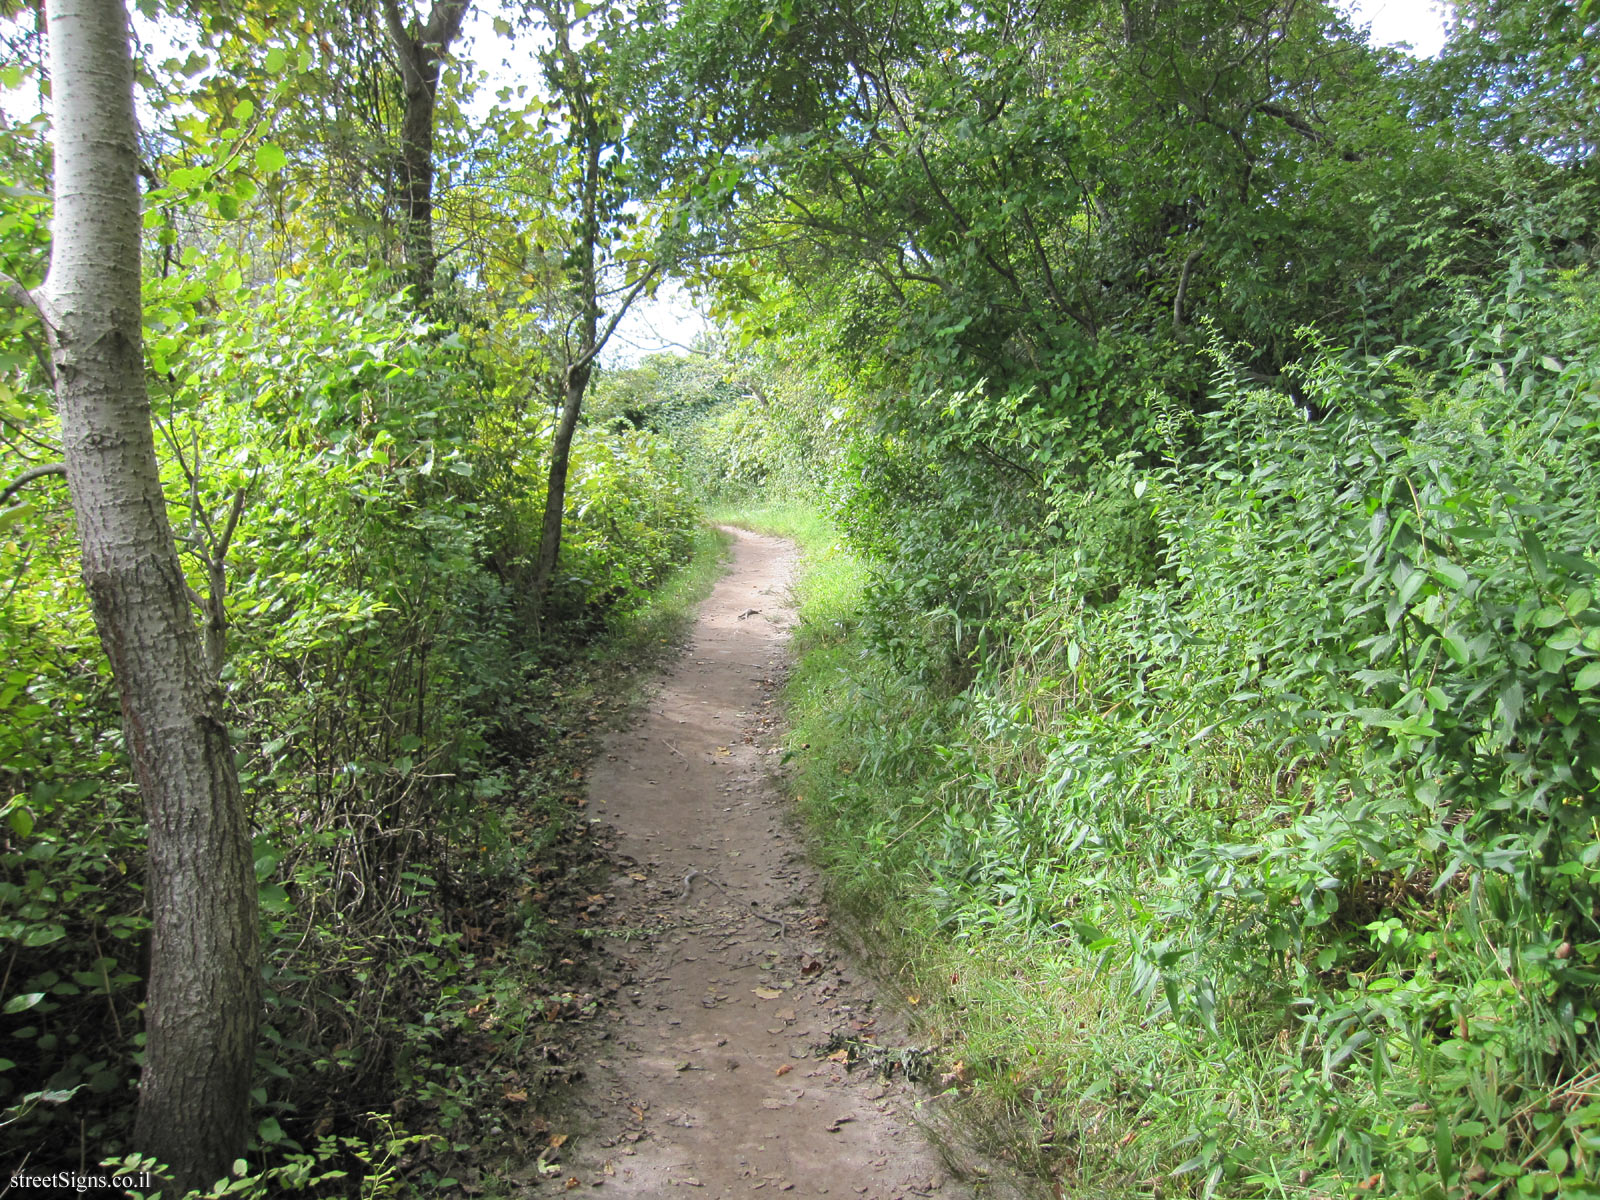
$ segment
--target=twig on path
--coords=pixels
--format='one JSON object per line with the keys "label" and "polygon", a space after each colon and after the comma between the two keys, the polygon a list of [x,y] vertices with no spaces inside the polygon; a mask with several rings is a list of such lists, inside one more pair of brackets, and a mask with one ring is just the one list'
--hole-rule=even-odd
{"label": "twig on path", "polygon": [[[693,881],[697,878],[703,878],[720,892],[729,903],[734,903],[732,898],[716,879],[698,869],[692,869],[684,875],[682,891],[679,898],[680,902],[687,899],[691,893]],[[780,919],[768,916],[755,909],[752,902],[749,913],[758,919],[776,927],[779,932],[774,937],[787,937],[787,924]]]}

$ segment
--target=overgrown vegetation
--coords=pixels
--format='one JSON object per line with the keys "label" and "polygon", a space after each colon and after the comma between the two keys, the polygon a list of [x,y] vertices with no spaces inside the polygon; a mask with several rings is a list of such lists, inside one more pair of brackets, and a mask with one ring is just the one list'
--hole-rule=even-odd
{"label": "overgrown vegetation", "polygon": [[[192,55],[147,67],[147,99],[158,116],[146,212],[145,353],[165,498],[209,660],[219,677],[251,834],[259,897],[264,1005],[248,1132],[228,1195],[441,1193],[476,1182],[491,1147],[557,1077],[559,1024],[595,1011],[572,901],[594,859],[578,809],[591,735],[627,709],[627,664],[645,664],[675,632],[719,558],[717,539],[702,531],[679,456],[655,433],[578,429],[565,484],[562,558],[544,596],[532,589],[545,506],[565,277],[559,265],[507,264],[492,239],[443,262],[475,279],[420,287],[385,261],[424,253],[411,241],[341,235],[341,196],[290,167],[289,152],[369,167],[337,134],[284,122],[291,149],[262,137],[257,111],[332,84],[331,46],[279,36],[270,10],[172,22]],[[52,355],[39,313],[6,306],[0,373],[3,473],[0,716],[0,992],[0,1122],[9,1170],[97,1172],[107,1155],[132,1170],[151,1166],[129,1134],[143,1054],[151,915],[144,807],[130,767],[117,691],[79,574],[78,527],[61,480]],[[0,270],[37,285],[46,242],[49,122],[40,115],[0,129],[8,209],[0,217]],[[7,18],[6,88],[38,84],[41,34]],[[492,227],[455,160],[448,232]],[[561,200],[546,195],[544,239],[561,246]],[[156,80],[189,80],[178,108]],[[535,1171],[543,1144],[526,1143],[526,1168]],[[559,161],[559,140],[542,140],[548,164]],[[698,552],[696,572],[667,583]]]}
{"label": "overgrown vegetation", "polygon": [[[1214,345],[1217,405],[1163,468],[1113,471],[1100,494],[1077,498],[1078,545],[1023,544],[980,582],[1008,599],[973,635],[950,609],[925,603],[946,581],[855,563],[840,582],[840,553],[792,518],[821,566],[803,601],[802,662],[791,687],[798,791],[840,899],[894,958],[893,981],[951,1053],[947,1081],[975,1097],[1002,1152],[1074,1194],[1172,1189],[1218,1194],[1589,1194],[1593,1188],[1597,813],[1593,808],[1596,663],[1593,337],[1597,295],[1587,276],[1529,279],[1462,326],[1460,370],[1422,377],[1404,359],[1356,360],[1325,350],[1304,373],[1306,395],[1330,415],[1314,420],[1285,397],[1243,385],[1226,346]],[[1108,581],[1102,538],[1128,575]]]}
{"label": "overgrown vegetation", "polygon": [[[798,788],[839,897],[889,950],[905,999],[952,1050],[945,1077],[987,1121],[997,1148],[1061,1195],[1600,1195],[1600,809],[1600,583],[1595,4],[1462,0],[1437,60],[1372,47],[1338,8],[1300,0],[679,3],[508,7],[489,28],[524,43],[533,89],[477,99],[459,47],[466,5],[143,4],[173,46],[141,54],[145,370],[166,498],[208,658],[221,682],[255,844],[267,1002],[248,1153],[232,1192],[449,1190],[465,1148],[497,1137],[497,1112],[538,1092],[531,1024],[587,1011],[579,953],[561,954],[558,875],[582,873],[571,809],[595,697],[586,655],[658,637],[638,622],[692,546],[699,501],[800,537],[812,549],[793,697]],[[7,1139],[38,1168],[124,1151],[141,1048],[150,879],[115,687],[74,566],[77,542],[58,468],[60,353],[33,306],[54,216],[41,27],[5,17],[15,118],[0,124],[0,317],[0,554],[8,581],[1,601],[0,1090]],[[669,272],[685,277],[737,331],[718,349],[596,370],[610,320]]]}
{"label": "overgrown vegetation", "polygon": [[[226,578],[229,657],[222,677],[241,730],[236,745],[254,831],[265,949],[266,1010],[251,1161],[294,1156],[332,1135],[371,1138],[379,1154],[410,1131],[434,1149],[469,1146],[496,1117],[497,1089],[527,1092],[539,1074],[520,1047],[545,1007],[569,1003],[529,982],[554,961],[538,881],[548,845],[568,837],[591,721],[614,711],[592,678],[646,611],[654,588],[690,551],[696,520],[670,452],[648,434],[584,434],[575,453],[555,636],[532,640],[517,588],[542,508],[537,445],[522,423],[460,406],[455,395],[494,388],[493,365],[469,346],[439,346],[412,315],[330,274],[258,292],[237,321],[187,343],[181,382],[162,403],[174,519],[202,547],[232,521]],[[7,636],[5,914],[8,1137],[40,1167],[118,1146],[139,1047],[142,823],[123,756],[115,699],[74,570],[71,525],[57,492],[40,493],[7,529]],[[476,1075],[473,1045],[493,1037],[507,1066],[489,1078]]]}
{"label": "overgrown vegetation", "polygon": [[[793,388],[810,391],[809,447],[772,425],[766,461],[804,463],[800,482],[772,492],[827,510],[830,533],[756,507],[740,519],[797,529],[820,557],[791,691],[798,793],[836,891],[928,1032],[947,1045],[946,1084],[968,1095],[996,1150],[1057,1195],[1593,1195],[1600,1191],[1596,1015],[1600,929],[1595,690],[1600,684],[1595,455],[1598,420],[1592,147],[1567,140],[1554,116],[1593,94],[1558,49],[1593,13],[1467,4],[1438,63],[1385,59],[1361,89],[1393,89],[1449,125],[1399,135],[1433,139],[1426,151],[1348,141],[1331,91],[1286,158],[1272,212],[1169,178],[1191,197],[1151,238],[1204,227],[1204,249],[1148,259],[1129,224],[1149,193],[1072,176],[1091,197],[1081,217],[1051,217],[1035,182],[1051,163],[1078,163],[1091,127],[1127,112],[1067,116],[1075,142],[1027,104],[1089,69],[1150,83],[1132,5],[1022,33],[984,9],[965,32],[1032,48],[975,76],[915,41],[876,61],[862,95],[892,76],[928,106],[897,125],[888,109],[840,185],[810,168],[840,144],[773,142],[750,209],[816,250],[790,253],[747,320],[784,334]],[[1267,239],[1304,272],[1333,271],[1299,303],[1250,265],[1203,285],[1197,272],[1246,224],[1286,218],[1300,223]],[[864,239],[859,191],[886,196],[907,161],[938,209],[882,206],[898,233],[870,269],[845,247]],[[1232,36],[1244,11],[1195,5],[1150,9],[1145,37]],[[1028,329],[1050,306],[995,300],[1020,281],[1029,296],[1047,295],[1056,268],[1059,299],[1114,306],[1093,331]],[[1008,137],[1010,192],[980,183],[979,157],[956,147]],[[971,250],[953,278],[940,239],[964,216]],[[1420,207],[1435,153],[1464,174]],[[1359,57],[1338,19],[1320,26],[1330,59]],[[988,242],[978,205],[1009,214]],[[1469,76],[1488,56],[1504,89]],[[1304,8],[1275,27],[1292,43]],[[1362,202],[1313,202],[1330,187]],[[1144,299],[1115,290],[1137,276]]]}

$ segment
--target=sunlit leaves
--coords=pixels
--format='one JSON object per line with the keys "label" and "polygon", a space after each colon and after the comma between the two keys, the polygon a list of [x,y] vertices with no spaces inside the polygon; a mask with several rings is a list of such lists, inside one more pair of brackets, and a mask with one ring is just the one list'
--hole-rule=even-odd
{"label": "sunlit leaves", "polygon": [[287,164],[287,157],[282,148],[272,142],[265,142],[256,148],[254,155],[254,162],[258,172],[268,175],[281,171]]}

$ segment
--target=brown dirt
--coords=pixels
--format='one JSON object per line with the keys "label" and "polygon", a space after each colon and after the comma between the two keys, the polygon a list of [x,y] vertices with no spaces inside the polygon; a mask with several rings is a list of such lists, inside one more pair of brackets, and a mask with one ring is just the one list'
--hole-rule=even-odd
{"label": "brown dirt", "polygon": [[903,1065],[920,1063],[858,969],[828,939],[816,873],[806,863],[773,774],[778,762],[777,687],[784,669],[795,547],[780,539],[733,531],[733,566],[702,607],[689,647],[635,726],[610,736],[590,776],[588,813],[614,828],[616,869],[601,910],[604,940],[616,958],[620,987],[586,1058],[568,1126],[576,1133],[558,1156],[558,1184],[613,1195],[677,1197],[828,1195],[846,1200],[968,1196],[912,1119],[915,1106],[939,1103],[903,1080]]}

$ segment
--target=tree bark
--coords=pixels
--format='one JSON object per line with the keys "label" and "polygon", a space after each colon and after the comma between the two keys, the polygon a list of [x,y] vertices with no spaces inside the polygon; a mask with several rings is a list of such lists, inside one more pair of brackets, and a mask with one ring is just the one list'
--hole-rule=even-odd
{"label": "tree bark", "polygon": [[460,32],[471,0],[437,0],[425,24],[407,23],[396,0],[383,0],[382,10],[388,35],[399,61],[404,92],[400,161],[405,211],[403,241],[415,299],[420,306],[426,306],[433,294],[437,264],[433,224],[433,206],[435,113],[443,60]]}
{"label": "tree bark", "polygon": [[41,299],[52,346],[65,463],[81,546],[83,575],[98,631],[119,688],[128,750],[149,823],[146,899],[152,922],[146,1006],[146,1048],[135,1134],[136,1147],[167,1164],[177,1192],[214,1183],[243,1148],[258,1020],[259,954],[255,880],[247,822],[216,682],[193,618],[161,488],[146,389],[141,335],[140,224],[132,69],[124,0],[47,0],[54,111],[55,195],[50,271]]}
{"label": "tree bark", "polygon": [[545,9],[556,43],[559,89],[572,111],[573,132],[583,151],[577,259],[578,342],[575,354],[570,351],[562,374],[563,404],[553,441],[540,546],[533,583],[533,609],[536,622],[542,619],[543,609],[558,557],[564,517],[564,503],[571,444],[594,361],[600,345],[597,258],[599,230],[601,132],[596,121],[582,64],[571,47],[565,11],[552,4]]}
{"label": "tree bark", "polygon": [[570,460],[570,450],[591,370],[589,363],[581,366],[569,366],[563,376],[563,406],[553,438],[539,551],[532,585],[535,616],[540,617],[558,559],[564,519],[565,492]]}
{"label": "tree bark", "polygon": [[561,375],[562,409],[553,438],[540,545],[532,585],[532,607],[536,625],[542,618],[544,605],[559,556],[571,445],[594,363],[630,307],[657,274],[660,263],[652,263],[628,286],[602,329],[600,258],[603,197],[602,157],[610,141],[595,109],[593,81],[572,45],[566,11],[560,3],[540,4],[556,43],[547,70],[547,82],[569,108],[573,137],[582,154],[574,291],[577,306],[575,347],[568,337],[566,363]]}

